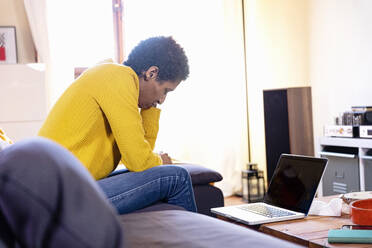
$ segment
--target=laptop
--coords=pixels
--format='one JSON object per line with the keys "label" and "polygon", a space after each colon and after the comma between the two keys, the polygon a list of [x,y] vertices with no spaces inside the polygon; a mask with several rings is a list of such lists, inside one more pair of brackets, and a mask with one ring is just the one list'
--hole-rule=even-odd
{"label": "laptop", "polygon": [[294,219],[298,219],[306,217],[308,213],[316,192],[318,186],[326,167],[328,161],[327,158],[318,158],[307,156],[283,154],[280,157],[266,193],[263,202],[251,203],[233,206],[215,208],[211,208],[211,212],[248,225],[254,225]]}

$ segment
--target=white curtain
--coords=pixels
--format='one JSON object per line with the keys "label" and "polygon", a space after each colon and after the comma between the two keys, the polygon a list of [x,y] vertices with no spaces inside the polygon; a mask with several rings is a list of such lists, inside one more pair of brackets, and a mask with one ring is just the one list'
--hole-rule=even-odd
{"label": "white curtain", "polygon": [[25,9],[27,14],[32,34],[35,46],[38,52],[39,62],[44,63],[49,60],[49,44],[47,28],[47,23],[46,0],[24,0]]}
{"label": "white curtain", "polygon": [[44,99],[50,107],[50,101],[51,92],[51,88],[49,82],[52,82],[51,68],[50,45],[48,29],[47,22],[47,0],[24,0],[24,4],[28,19],[34,43],[35,46],[38,53],[38,58],[39,62],[45,64],[45,77],[47,93],[47,98],[49,99]]}
{"label": "white curtain", "polygon": [[63,29],[59,30],[56,27],[54,20],[55,20],[57,11],[53,6],[53,2],[46,0],[24,0],[24,3],[30,26],[35,46],[38,53],[39,62],[45,63],[47,98],[48,107],[51,108],[55,102],[71,82],[73,78],[73,68],[69,64],[65,64],[64,56],[58,56],[58,54],[67,54],[66,47],[63,47],[59,44],[64,41],[57,39],[61,37],[54,35],[59,32],[63,34]]}
{"label": "white curtain", "polygon": [[125,0],[124,5],[124,39],[126,55],[141,40],[151,36],[170,35],[183,46],[189,59],[190,75],[188,79],[179,86],[175,92],[169,93],[167,99],[162,107],[162,112],[159,135],[155,149],[166,151],[173,157],[182,161],[187,161],[200,164],[220,172],[225,179],[216,185],[223,190],[225,195],[229,195],[240,189],[241,181],[241,172],[248,160],[246,100],[242,6],[240,0],[164,0],[160,1],[142,0]]}
{"label": "white curtain", "polygon": [[112,1],[92,0],[69,0],[59,1],[37,0],[24,0],[25,6],[32,32],[33,37],[41,62],[46,63],[49,107],[52,107],[55,102],[65,90],[73,82],[74,72],[74,67],[87,67],[109,58],[113,58],[114,49]]}

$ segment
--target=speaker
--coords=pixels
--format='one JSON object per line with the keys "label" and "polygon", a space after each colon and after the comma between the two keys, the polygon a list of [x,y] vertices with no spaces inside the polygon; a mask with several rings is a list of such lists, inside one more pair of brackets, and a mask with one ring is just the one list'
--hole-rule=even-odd
{"label": "speaker", "polygon": [[295,87],[297,88],[276,89],[263,91],[264,109],[265,134],[266,156],[267,182],[270,182],[280,156],[283,153],[302,155],[314,156],[313,127],[312,114],[311,91],[311,87]]}

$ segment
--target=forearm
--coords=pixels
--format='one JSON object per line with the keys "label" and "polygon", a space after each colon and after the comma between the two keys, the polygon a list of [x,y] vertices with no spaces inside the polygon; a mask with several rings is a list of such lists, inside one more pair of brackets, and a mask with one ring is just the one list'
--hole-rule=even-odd
{"label": "forearm", "polygon": [[152,107],[152,108],[144,110],[143,108],[141,111],[142,123],[144,130],[145,134],[145,138],[148,142],[150,145],[152,149],[154,149],[159,127],[160,114],[161,110],[157,108]]}

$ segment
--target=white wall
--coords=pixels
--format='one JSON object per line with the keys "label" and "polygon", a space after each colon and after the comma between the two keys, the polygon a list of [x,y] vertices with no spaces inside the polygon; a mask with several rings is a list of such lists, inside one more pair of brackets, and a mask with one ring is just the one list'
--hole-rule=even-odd
{"label": "white wall", "polygon": [[[160,1],[148,1],[147,8],[143,10],[143,1],[132,0],[126,2],[124,10],[124,29],[126,36],[126,51],[130,51],[140,40],[159,35],[172,35],[177,42],[183,47],[190,63],[190,76],[186,81],[181,83],[174,94],[169,94],[165,103],[161,106],[162,112],[158,137],[156,144],[155,151],[167,151],[171,156],[180,160],[200,164],[223,174],[224,180],[216,185],[228,196],[240,189],[241,175],[242,168],[248,161],[245,85],[244,48],[241,0],[208,0],[176,1],[172,0]],[[138,23],[138,13],[142,13],[142,21]],[[152,29],[147,28],[150,22]]]}
{"label": "white wall", "polygon": [[245,0],[245,14],[247,57],[247,80],[249,119],[249,129],[250,141],[251,161],[257,163],[261,170],[266,170],[265,134],[264,129],[263,96],[263,90],[266,89],[305,86],[309,86],[309,73],[308,36],[309,32],[308,17],[308,0],[282,0],[278,1],[266,0]]}
{"label": "white wall", "polygon": [[17,47],[18,53],[18,63],[31,63],[35,62],[35,52],[33,42],[29,25],[25,11],[23,0],[0,0],[0,26],[15,26],[16,28]]}
{"label": "white wall", "polygon": [[313,109],[315,152],[319,152],[319,137],[323,135],[323,124],[332,124],[334,117],[356,105],[372,105],[372,1],[368,0],[311,0],[310,9],[310,78],[313,95]]}

